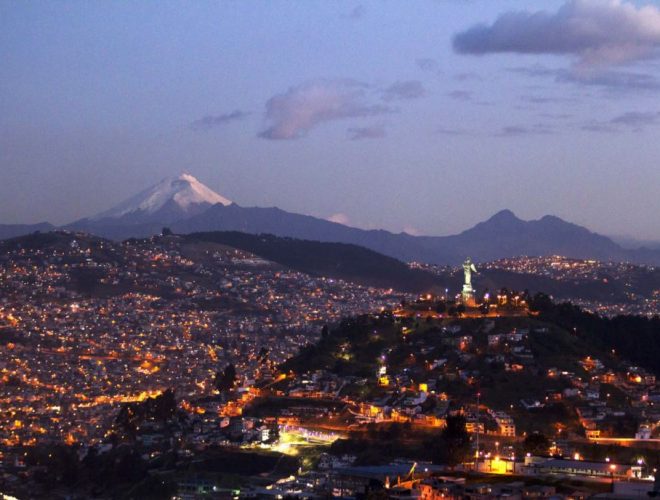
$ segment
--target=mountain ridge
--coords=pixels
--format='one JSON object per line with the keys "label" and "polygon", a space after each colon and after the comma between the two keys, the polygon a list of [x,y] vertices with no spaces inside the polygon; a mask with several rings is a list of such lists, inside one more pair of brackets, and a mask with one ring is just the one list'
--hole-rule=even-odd
{"label": "mountain ridge", "polygon": [[56,228],[55,226],[47,222],[39,222],[41,223],[29,224],[0,224],[0,240],[3,240],[20,236],[36,232],[41,232],[50,231]]}
{"label": "mountain ridge", "polygon": [[[207,187],[188,173],[175,177],[169,177],[129,198],[118,205],[97,215],[65,225],[64,229],[84,231],[104,237],[118,240],[159,234],[165,225],[178,233],[221,231],[236,231],[253,234],[270,234],[307,240],[353,244],[402,260],[454,265],[461,263],[467,255],[477,262],[509,257],[561,255],[574,258],[633,262],[643,264],[660,265],[660,249],[643,248],[635,249],[624,248],[611,239],[553,215],[546,215],[536,220],[521,220],[509,209],[501,210],[489,218],[457,234],[445,236],[414,236],[404,232],[398,234],[380,229],[365,230],[308,215],[289,212],[276,207],[242,207]],[[49,229],[27,226],[0,226],[0,237],[14,236],[35,230]]]}

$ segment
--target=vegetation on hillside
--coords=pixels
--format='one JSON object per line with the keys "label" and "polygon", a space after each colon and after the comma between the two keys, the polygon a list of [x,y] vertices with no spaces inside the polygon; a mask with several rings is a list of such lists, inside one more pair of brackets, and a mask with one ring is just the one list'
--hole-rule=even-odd
{"label": "vegetation on hillside", "polygon": [[233,232],[222,232],[193,233],[184,237],[189,241],[200,240],[223,244],[249,252],[266,259],[305,273],[350,281],[366,285],[412,292],[424,292],[434,289],[444,289],[445,284],[442,279],[426,271],[411,269],[403,262],[356,245],[339,243],[330,243],[279,237],[266,234],[256,235]]}
{"label": "vegetation on hillside", "polygon": [[584,311],[580,308],[569,303],[556,304],[547,295],[537,294],[531,302],[531,307],[539,312],[538,319],[553,323],[570,332],[574,332],[576,336],[597,348],[609,351],[640,366],[660,376],[660,316],[649,318],[641,316],[623,315],[612,318],[605,318]]}

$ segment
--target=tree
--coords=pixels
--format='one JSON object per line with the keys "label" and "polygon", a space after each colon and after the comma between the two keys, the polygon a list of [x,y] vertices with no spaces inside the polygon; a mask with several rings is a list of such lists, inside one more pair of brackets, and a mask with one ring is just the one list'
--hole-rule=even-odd
{"label": "tree", "polygon": [[546,455],[550,446],[548,438],[544,434],[537,432],[535,432],[528,435],[525,439],[523,443],[523,448],[526,453],[530,453],[534,455]]}
{"label": "tree", "polygon": [[468,457],[470,453],[470,438],[466,428],[466,422],[463,416],[447,416],[447,424],[433,444],[434,450],[434,462],[446,465],[453,467],[465,461]]}
{"label": "tree", "polygon": [[261,364],[263,364],[267,361],[268,357],[269,351],[267,348],[263,347],[262,346],[257,356],[257,358]]}
{"label": "tree", "polygon": [[154,398],[150,398],[145,401],[146,407],[146,414],[147,418],[154,418],[158,420],[165,421],[172,417],[176,411],[177,404],[174,392],[172,389],[168,389],[160,395]]}
{"label": "tree", "polygon": [[172,230],[168,227],[163,227],[161,232],[162,236],[172,236],[173,234]]}
{"label": "tree", "polygon": [[230,363],[226,367],[222,373],[218,372],[216,373],[215,382],[216,389],[221,392],[229,391],[229,390],[233,389],[237,379],[236,370],[234,365]]}
{"label": "tree", "polygon": [[551,309],[553,305],[552,299],[547,295],[543,293],[538,293],[529,299],[529,304],[530,310],[535,311],[545,312]]}

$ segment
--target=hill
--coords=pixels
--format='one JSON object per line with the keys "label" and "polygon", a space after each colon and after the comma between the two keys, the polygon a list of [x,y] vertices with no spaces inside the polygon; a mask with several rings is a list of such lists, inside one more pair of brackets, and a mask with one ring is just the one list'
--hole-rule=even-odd
{"label": "hill", "polygon": [[267,234],[255,235],[232,231],[223,232],[193,233],[185,236],[186,241],[206,241],[225,245],[246,251],[282,265],[308,274],[341,279],[365,285],[418,293],[442,289],[449,283],[446,279],[421,270],[411,269],[403,262],[356,245],[337,243],[327,243],[289,238],[283,238]]}
{"label": "hill", "polygon": [[[257,235],[233,231],[221,232],[193,233],[181,236],[186,242],[212,242],[239,249],[295,270],[312,275],[339,279],[364,285],[415,293],[444,293],[446,288],[452,293],[459,292],[463,282],[462,270],[445,268],[432,272],[420,269],[411,269],[406,263],[358,245],[313,241],[263,234]],[[538,274],[522,273],[483,267],[472,279],[479,293],[491,292],[506,288],[516,290],[527,290],[532,293],[542,292],[559,299],[580,299],[612,304],[629,302],[631,293],[638,297],[652,297],[655,290],[660,289],[660,269],[637,267],[621,276],[604,275],[597,279],[560,280]],[[110,241],[82,233],[58,232],[32,234],[0,242],[0,251],[18,247],[65,247],[74,240],[93,249],[97,258],[110,251],[115,262],[121,262]],[[148,240],[144,240],[144,246],[150,244]]]}
{"label": "hill", "polygon": [[[382,411],[386,420],[388,408],[396,408],[399,415],[414,415],[412,422],[420,422],[418,413],[433,415],[435,411],[460,410],[474,420],[475,396],[479,394],[485,421],[495,411],[503,411],[516,422],[516,433],[539,431],[554,436],[582,440],[586,423],[584,408],[597,399],[605,417],[597,424],[604,436],[632,436],[647,416],[642,409],[653,410],[646,397],[655,386],[653,374],[660,375],[659,352],[660,320],[629,316],[605,319],[584,312],[568,304],[555,304],[539,293],[532,301],[538,315],[507,317],[458,317],[447,315],[422,320],[414,315],[396,315],[389,311],[346,319],[324,332],[317,343],[308,345],[281,366],[281,370],[305,380],[309,373],[340,381],[343,395],[360,405],[363,421]],[[297,383],[292,377],[289,389]]]}
{"label": "hill", "polygon": [[538,294],[532,303],[533,307],[539,311],[538,319],[550,322],[568,331],[573,331],[577,337],[582,339],[592,348],[611,353],[631,361],[647,369],[660,376],[660,317],[647,318],[640,316],[623,315],[608,319],[586,312],[575,306],[568,303],[556,304],[543,294]]}
{"label": "hill", "polygon": [[52,231],[56,227],[46,222],[33,224],[0,224],[0,240],[12,238],[36,232],[41,232]]}

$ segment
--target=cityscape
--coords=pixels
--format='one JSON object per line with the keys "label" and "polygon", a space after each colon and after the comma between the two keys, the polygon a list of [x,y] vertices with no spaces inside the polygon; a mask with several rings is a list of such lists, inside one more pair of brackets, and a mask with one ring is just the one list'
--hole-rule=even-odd
{"label": "cityscape", "polygon": [[[49,474],[65,465],[40,458],[37,451],[70,449],[78,461],[75,490],[82,496],[101,494],[93,481],[81,479],[89,456],[117,460],[116,453],[138,453],[149,478],[160,469],[167,479],[160,494],[211,496],[298,496],[359,495],[374,477],[398,494],[414,489],[420,495],[503,494],[506,489],[530,496],[540,489],[524,478],[574,478],[576,486],[559,488],[569,496],[596,491],[615,477],[623,486],[652,485],[660,440],[660,390],[653,372],[545,318],[541,297],[509,289],[478,299],[471,281],[480,271],[413,264],[412,268],[465,275],[461,292],[417,295],[303,273],[226,245],[170,234],[118,243],[82,233],[59,231],[19,237],[2,242],[2,296],[0,311],[3,356],[2,435],[3,487],[17,494],[47,496],[46,483],[65,496],[67,487]],[[566,280],[600,280],[603,273],[625,281],[638,266],[553,257],[507,259],[484,264],[483,270],[500,269]],[[234,470],[230,476],[212,473],[218,453],[280,454],[290,460],[286,475],[276,467],[266,480],[255,480]],[[444,432],[457,418],[464,424],[465,442],[456,451],[439,447]],[[520,478],[510,486],[487,481],[490,474]],[[209,462],[206,472],[190,473],[192,462]],[[558,491],[549,479],[543,494]]]}
{"label": "cityscape", "polygon": [[660,499],[660,172],[659,168],[660,6],[647,0],[475,0],[470,2],[404,1],[153,2],[95,3],[0,2],[0,294],[0,500],[100,500],[327,499]]}
{"label": "cityscape", "polygon": [[[649,316],[656,315],[660,305],[660,295],[657,282],[657,268],[653,266],[638,265],[628,262],[601,261],[590,259],[576,259],[556,255],[540,257],[526,257],[522,256],[486,262],[482,265],[483,272],[494,271],[504,271],[521,275],[516,281],[527,280],[527,286],[547,287],[547,283],[553,283],[552,287],[561,299],[570,301],[588,311],[610,317],[622,314],[635,314]],[[410,267],[420,269],[425,269],[441,276],[451,275],[454,271],[451,267],[412,262]],[[536,279],[551,280],[537,283]]]}
{"label": "cityscape", "polygon": [[[108,406],[147,399],[174,385],[188,399],[210,394],[217,369],[233,361],[243,381],[254,381],[263,369],[257,358],[262,349],[267,351],[270,364],[281,364],[316,335],[319,326],[364,311],[379,310],[406,297],[383,290],[372,289],[296,273],[236,250],[221,248],[183,248],[175,241],[135,244],[118,244],[75,234],[58,234],[55,249],[21,249],[3,255],[1,325],[6,355],[1,369],[8,392],[2,395],[3,443],[9,445],[62,441],[100,443],[107,428]],[[80,292],[85,280],[96,273],[101,287],[88,296]],[[197,252],[202,259],[191,260]]]}

